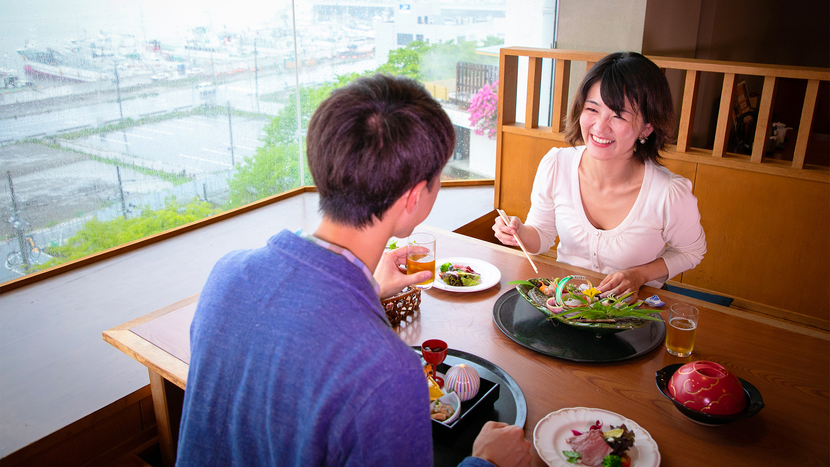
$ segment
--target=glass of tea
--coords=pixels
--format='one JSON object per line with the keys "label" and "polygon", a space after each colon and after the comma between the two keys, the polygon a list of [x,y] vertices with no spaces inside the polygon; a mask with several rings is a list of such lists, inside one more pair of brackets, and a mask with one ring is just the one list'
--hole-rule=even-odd
{"label": "glass of tea", "polygon": [[407,274],[411,275],[423,271],[430,271],[433,276],[422,282],[415,284],[415,287],[422,289],[430,289],[433,285],[435,273],[436,253],[436,239],[432,234],[419,232],[410,234],[407,243],[407,257],[406,264]]}
{"label": "glass of tea", "polygon": [[666,348],[669,353],[678,357],[687,357],[691,355],[694,347],[695,337],[699,316],[699,310],[695,307],[689,304],[683,303],[676,303],[671,306],[669,318],[669,326],[667,326],[666,344]]}

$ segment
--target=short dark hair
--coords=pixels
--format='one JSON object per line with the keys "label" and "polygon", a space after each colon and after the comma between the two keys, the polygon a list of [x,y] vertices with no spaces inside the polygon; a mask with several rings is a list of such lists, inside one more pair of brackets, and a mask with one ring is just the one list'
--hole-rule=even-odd
{"label": "short dark hair", "polygon": [[409,78],[378,74],[371,77],[362,77],[335,91],[319,106],[310,120],[307,138],[307,151],[309,167],[320,196],[320,211],[333,221],[357,227],[369,225],[381,217],[404,193],[422,181],[427,181],[429,189],[433,189],[432,183],[443,169],[455,147],[455,131],[448,116],[441,106],[419,82]]}
{"label": "short dark hair", "polygon": [[603,102],[613,111],[619,113],[625,108],[627,99],[643,117],[645,122],[652,125],[653,131],[644,145],[637,142],[634,157],[643,162],[648,159],[659,162],[659,151],[663,149],[665,144],[673,141],[674,123],[675,119],[670,88],[664,74],[659,67],[647,58],[637,52],[617,52],[604,56],[589,70],[582,82],[569,113],[565,136],[568,142],[575,146],[584,143],[579,120],[584,107],[588,92],[595,83],[600,82],[600,91]]}

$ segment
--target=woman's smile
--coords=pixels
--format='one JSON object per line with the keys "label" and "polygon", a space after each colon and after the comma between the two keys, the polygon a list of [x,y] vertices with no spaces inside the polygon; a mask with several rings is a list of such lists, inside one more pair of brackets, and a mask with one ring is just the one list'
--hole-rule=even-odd
{"label": "woman's smile", "polygon": [[607,160],[619,158],[626,160],[633,156],[638,139],[652,133],[651,125],[644,122],[640,113],[633,108],[630,102],[626,102],[625,108],[617,112],[608,107],[603,100],[601,94],[601,83],[597,82],[589,89],[580,119],[580,124],[583,134],[583,140],[588,148],[588,154],[596,158]]}

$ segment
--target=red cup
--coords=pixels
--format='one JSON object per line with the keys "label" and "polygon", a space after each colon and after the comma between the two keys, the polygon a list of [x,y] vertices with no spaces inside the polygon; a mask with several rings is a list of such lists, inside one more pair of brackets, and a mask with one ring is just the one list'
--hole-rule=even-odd
{"label": "red cup", "polygon": [[446,342],[438,339],[431,339],[423,342],[421,346],[422,354],[425,361],[434,367],[442,363],[446,357],[448,348]]}

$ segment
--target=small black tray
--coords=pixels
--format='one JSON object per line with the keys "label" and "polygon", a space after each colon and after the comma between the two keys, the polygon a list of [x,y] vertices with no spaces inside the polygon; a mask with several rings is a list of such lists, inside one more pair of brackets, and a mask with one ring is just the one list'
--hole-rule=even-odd
{"label": "small black tray", "polygon": [[[459,430],[457,438],[452,442],[433,442],[433,467],[456,467],[463,459],[471,454],[473,444],[483,425],[489,420],[496,421],[518,426],[524,428],[527,415],[527,404],[523,393],[517,382],[504,370],[491,362],[475,355],[462,351],[450,348],[444,362],[449,366],[463,363],[476,369],[480,377],[499,384],[499,398],[493,404],[491,409],[477,411],[474,417],[470,418],[470,425],[464,430]],[[414,351],[420,355],[420,347],[412,346]]]}
{"label": "small black tray", "polygon": [[[451,443],[482,414],[487,414],[491,412],[496,401],[499,397],[499,384],[488,380],[480,376],[480,387],[476,396],[469,400],[461,402],[459,418],[454,421],[450,424],[446,424],[436,420],[432,420],[432,432],[434,440],[445,443]],[[443,363],[437,367],[438,372],[445,374],[452,367]]]}

